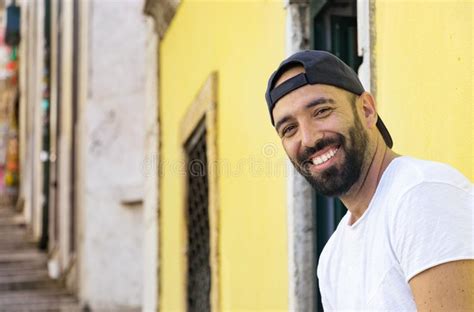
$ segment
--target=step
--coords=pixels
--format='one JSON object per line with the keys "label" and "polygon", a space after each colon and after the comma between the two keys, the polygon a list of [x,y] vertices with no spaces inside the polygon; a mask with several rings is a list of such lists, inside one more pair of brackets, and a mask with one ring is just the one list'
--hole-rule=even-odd
{"label": "step", "polygon": [[9,224],[11,225],[0,225],[0,238],[16,236],[23,235],[24,237],[27,233],[26,227],[19,225],[13,225]]}
{"label": "step", "polygon": [[0,211],[8,210],[10,211],[14,211],[13,207],[11,206],[0,205]]}
{"label": "step", "polygon": [[[66,293],[62,292],[53,292],[49,294],[42,291],[36,292],[29,292],[27,296],[23,292],[20,294],[14,294],[15,292],[8,292],[8,296],[0,296],[0,307],[12,306],[13,307],[19,307],[27,305],[34,305],[48,303],[56,303],[54,304],[63,303],[77,303],[77,300],[72,296]],[[22,291],[15,291],[20,292]]]}
{"label": "step", "polygon": [[67,291],[62,285],[60,281],[50,279],[48,275],[47,266],[47,255],[37,248],[37,242],[32,241],[27,232],[23,216],[9,207],[0,207],[0,312],[41,311],[57,311],[78,312],[82,311],[79,307],[78,301],[72,296]]}
{"label": "step", "polygon": [[12,230],[16,232],[22,232],[26,233],[26,228],[24,224],[25,223],[18,223],[20,222],[15,223],[15,221],[11,221],[13,222],[6,222],[2,225],[0,225],[0,235],[8,234]]}
{"label": "step", "polygon": [[25,219],[23,215],[21,214],[1,214],[0,212],[0,224],[7,223],[9,222],[15,224],[25,224]]}
{"label": "step", "polygon": [[23,218],[16,216],[7,217],[3,216],[4,217],[0,217],[0,228],[2,228],[6,226],[20,226],[25,227],[26,224]]}
{"label": "step", "polygon": [[[77,301],[72,295],[63,288],[52,288],[50,289],[20,290],[0,292],[0,311],[81,311],[76,309],[78,308]],[[61,310],[60,307],[72,309],[73,310]]]}
{"label": "step", "polygon": [[78,303],[40,303],[36,304],[17,306],[10,306],[0,307],[0,312],[81,312],[83,311],[80,307]]}
{"label": "step", "polygon": [[4,307],[9,306],[16,307],[18,308],[22,306],[43,304],[47,303],[52,304],[66,304],[64,303],[73,304],[78,304],[77,300],[71,296],[64,295],[46,296],[43,295],[34,297],[36,296],[23,297],[25,296],[17,297],[10,297],[0,301],[0,306]]}
{"label": "step", "polygon": [[23,241],[28,239],[27,235],[25,230],[21,229],[10,229],[12,230],[4,231],[0,231],[0,241],[3,242],[9,241],[12,240],[23,240]]}
{"label": "step", "polygon": [[48,272],[47,266],[44,265],[40,266],[27,266],[19,267],[21,266],[6,268],[1,267],[0,270],[0,279],[5,278],[12,276],[19,275],[31,274],[35,274],[41,272]]}
{"label": "step", "polygon": [[24,270],[46,270],[47,272],[47,261],[42,259],[37,259],[39,260],[31,261],[25,261],[13,263],[0,264],[0,272],[16,272]]}
{"label": "step", "polygon": [[49,279],[47,270],[33,270],[31,271],[20,271],[12,272],[12,274],[4,275],[0,276],[0,284],[13,283],[31,280]]}
{"label": "step", "polygon": [[35,243],[29,243],[22,241],[15,241],[11,242],[1,242],[0,245],[0,254],[11,253],[17,251],[23,251],[21,252],[36,250],[37,248],[37,244]]}
{"label": "step", "polygon": [[20,267],[16,266],[18,267],[4,269],[3,267],[0,267],[0,281],[5,278],[9,278],[14,276],[27,275],[31,275],[46,274],[47,270],[46,266],[40,266],[42,267],[34,266],[26,266]]}
{"label": "step", "polygon": [[11,216],[20,215],[17,213],[12,210],[2,209],[0,209],[0,217],[7,217]]}
{"label": "step", "polygon": [[0,226],[0,236],[8,235],[8,234],[12,232],[15,233],[26,233],[26,227],[24,226],[19,225],[15,224],[7,224],[9,225],[4,225]]}
{"label": "step", "polygon": [[35,246],[36,241],[30,238],[25,234],[27,233],[21,233],[23,234],[17,233],[19,234],[15,234],[8,236],[10,237],[4,236],[5,237],[0,237],[0,247],[1,249],[1,244],[7,244],[15,242],[20,242],[25,244],[29,244],[33,246]]}
{"label": "step", "polygon": [[6,264],[29,261],[42,261],[47,262],[47,258],[46,254],[43,253],[38,250],[27,250],[23,251],[17,251],[9,253],[0,253],[0,266],[4,266],[2,265]]}
{"label": "step", "polygon": [[6,263],[0,264],[0,272],[7,271],[13,271],[25,269],[47,269],[47,259],[41,258],[43,259],[32,259],[28,261],[22,261]]}
{"label": "step", "polygon": [[[0,238],[0,253],[2,253],[2,246],[9,246],[16,243],[19,244],[24,244],[29,242],[24,238],[26,238],[25,235],[20,235],[16,236],[12,236],[8,238],[6,237]],[[34,247],[34,244],[33,245]]]}
{"label": "step", "polygon": [[3,243],[6,246],[10,245],[14,243],[25,243],[30,244],[34,246],[36,242],[26,239],[28,238],[26,234],[13,234],[8,237],[0,237],[0,250]]}
{"label": "step", "polygon": [[2,277],[0,280],[0,292],[9,291],[35,289],[51,289],[60,288],[59,282],[52,280],[51,281],[45,272],[44,274],[30,275],[25,275],[6,277]]}
{"label": "step", "polygon": [[64,288],[59,288],[55,289],[51,289],[29,290],[22,290],[10,291],[0,292],[0,302],[6,301],[11,298],[13,299],[33,297],[40,297],[47,296],[45,297],[58,296],[68,296],[72,294]]}
{"label": "step", "polygon": [[11,242],[0,242],[0,254],[13,253],[11,252],[19,251],[23,252],[28,251],[38,250],[38,243],[32,242],[18,241],[15,241]]}

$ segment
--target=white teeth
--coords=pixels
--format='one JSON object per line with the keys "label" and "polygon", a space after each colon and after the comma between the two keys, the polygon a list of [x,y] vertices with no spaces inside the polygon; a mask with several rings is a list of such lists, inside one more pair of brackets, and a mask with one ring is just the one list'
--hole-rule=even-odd
{"label": "white teeth", "polygon": [[315,156],[312,160],[312,163],[315,165],[319,165],[325,162],[330,159],[336,154],[337,150],[338,149],[331,149],[331,150],[324,154],[320,156],[316,157]]}

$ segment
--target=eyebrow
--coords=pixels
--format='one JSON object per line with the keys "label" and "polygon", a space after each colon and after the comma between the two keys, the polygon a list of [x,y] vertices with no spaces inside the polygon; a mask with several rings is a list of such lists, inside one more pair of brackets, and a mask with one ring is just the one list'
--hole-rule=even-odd
{"label": "eyebrow", "polygon": [[[311,108],[317,105],[331,103],[329,104],[334,104],[335,102],[333,99],[324,97],[320,97],[312,101],[305,106],[305,108],[306,110]],[[286,122],[292,118],[292,116],[291,115],[287,115],[285,116],[277,122],[275,128],[277,132],[279,132],[279,128]]]}

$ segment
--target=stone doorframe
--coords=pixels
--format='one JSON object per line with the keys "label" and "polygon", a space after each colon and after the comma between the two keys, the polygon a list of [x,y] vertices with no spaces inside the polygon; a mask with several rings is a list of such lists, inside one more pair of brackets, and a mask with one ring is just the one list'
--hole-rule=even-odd
{"label": "stone doorframe", "polygon": [[[159,179],[160,174],[159,170],[161,138],[159,107],[159,66],[159,46],[160,42],[164,37],[179,6],[181,0],[144,0],[143,14],[150,18],[147,20],[149,31],[148,38],[150,41],[147,46],[147,54],[148,62],[152,65],[147,73],[147,109],[151,109],[153,113],[149,120],[147,120],[147,134],[146,138],[149,148],[145,151],[149,162],[148,170],[155,170],[149,173],[149,177],[146,182],[147,195],[144,202],[144,207],[146,231],[146,243],[152,251],[147,254],[154,259],[144,259],[150,272],[145,272],[145,277],[147,273],[156,274],[156,277],[148,280],[144,287],[144,303],[143,308],[146,310],[159,310],[160,292],[160,218],[160,208],[159,201],[161,185]],[[156,234],[156,240],[148,236]]]}
{"label": "stone doorframe", "polygon": [[[313,191],[311,187],[301,175],[293,167],[289,160],[287,164],[289,173],[287,182],[288,198],[288,259],[289,281],[289,311],[315,311],[317,290],[316,259],[315,243],[316,239],[314,224]],[[373,14],[375,8],[374,0],[357,0],[358,32],[358,45],[359,55],[363,57],[363,62],[359,69],[359,76],[366,90],[371,90],[374,94],[374,77],[373,73],[375,66],[371,53],[375,37]],[[311,48],[311,15],[312,5],[311,0],[286,0],[285,7],[287,12],[286,45],[286,52],[288,56],[298,51]]]}

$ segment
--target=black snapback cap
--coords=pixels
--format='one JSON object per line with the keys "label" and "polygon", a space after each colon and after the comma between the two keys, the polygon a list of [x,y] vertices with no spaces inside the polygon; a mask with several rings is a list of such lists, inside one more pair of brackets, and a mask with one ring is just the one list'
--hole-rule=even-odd
{"label": "black snapback cap", "polygon": [[[271,76],[268,82],[266,93],[265,95],[269,111],[272,125],[274,125],[272,112],[279,99],[294,90],[308,84],[323,84],[335,86],[360,96],[365,91],[355,71],[334,55],[326,51],[310,50],[306,50],[294,54],[282,62],[278,68]],[[274,88],[276,82],[284,72],[293,67],[299,65],[304,67],[305,71],[281,83],[278,87]],[[380,117],[378,116],[376,125],[387,145],[390,149],[393,145],[393,141],[386,127]]]}

